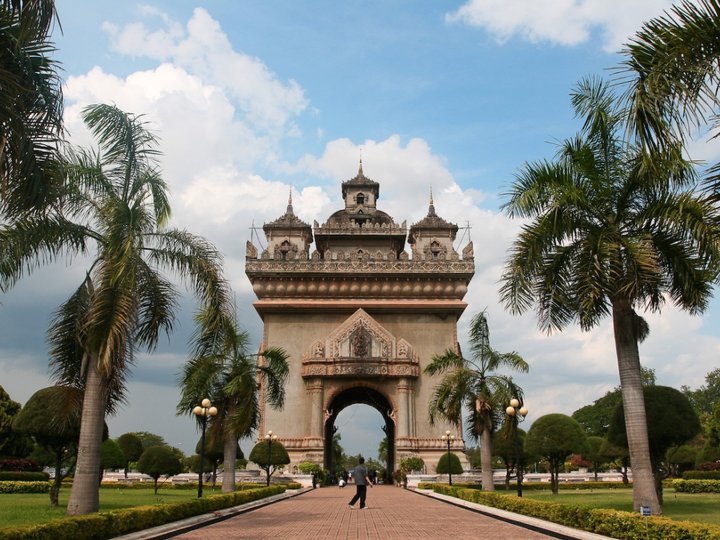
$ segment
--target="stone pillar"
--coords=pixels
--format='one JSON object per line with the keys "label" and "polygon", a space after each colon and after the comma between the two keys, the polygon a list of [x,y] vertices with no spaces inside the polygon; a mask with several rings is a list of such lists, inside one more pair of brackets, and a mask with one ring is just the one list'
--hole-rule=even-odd
{"label": "stone pillar", "polygon": [[406,438],[410,436],[410,419],[411,415],[410,406],[410,394],[412,390],[412,384],[407,378],[400,378],[397,384],[398,400],[397,423],[397,438]]}
{"label": "stone pillar", "polygon": [[310,428],[309,433],[312,438],[323,438],[324,413],[323,408],[323,391],[324,387],[323,380],[319,378],[313,378],[306,381],[306,391],[310,394],[311,402]]}

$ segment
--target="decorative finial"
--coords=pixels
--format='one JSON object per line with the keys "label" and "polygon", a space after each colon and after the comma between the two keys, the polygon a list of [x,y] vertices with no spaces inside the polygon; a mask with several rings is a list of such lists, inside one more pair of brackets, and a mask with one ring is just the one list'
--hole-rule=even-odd
{"label": "decorative finial", "polygon": [[358,175],[359,177],[363,177],[364,175],[362,165],[362,151],[360,148],[360,153],[359,166]]}
{"label": "decorative finial", "polygon": [[430,198],[429,205],[428,216],[434,216],[436,215],[434,205],[432,191],[432,187],[430,187]]}
{"label": "decorative finial", "polygon": [[293,214],[292,197],[292,186],[291,186],[289,191],[289,195],[288,204],[286,212],[288,214]]}

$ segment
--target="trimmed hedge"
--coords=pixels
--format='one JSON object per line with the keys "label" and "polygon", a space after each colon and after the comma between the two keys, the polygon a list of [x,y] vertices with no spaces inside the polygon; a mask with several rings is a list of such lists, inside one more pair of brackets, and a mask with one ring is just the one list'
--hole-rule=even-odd
{"label": "trimmed hedge", "polygon": [[468,501],[553,522],[570,527],[625,540],[645,540],[649,538],[661,538],[665,540],[715,540],[720,538],[720,526],[701,524],[685,521],[676,521],[657,516],[646,518],[635,513],[555,503],[512,497],[496,493],[436,484],[433,488],[435,492],[459,498]]}
{"label": "trimmed hedge", "polygon": [[682,475],[682,479],[687,480],[720,480],[720,471],[716,470],[695,470],[691,471],[685,471]]}
{"label": "trimmed hedge", "polygon": [[677,492],[692,493],[720,493],[720,480],[674,480],[672,486]]}
{"label": "trimmed hedge", "polygon": [[220,495],[216,495],[175,504],[149,505],[59,519],[43,524],[25,527],[5,528],[1,531],[3,540],[65,540],[102,539],[111,538],[199,515],[247,503],[284,492],[284,486],[271,486]]}
{"label": "trimmed hedge", "polygon": [[[567,491],[605,489],[632,489],[632,482],[625,484],[621,482],[603,482],[585,481],[574,483],[559,483],[559,489]],[[536,491],[551,490],[551,486],[549,482],[523,482],[522,486],[523,490]],[[516,490],[516,483],[511,483],[510,487],[506,489],[505,484],[495,484],[495,491],[512,491]],[[481,484],[472,484],[454,483],[453,486],[458,487],[481,490],[482,488]],[[418,483],[418,489],[433,489],[434,483]]]}
{"label": "trimmed hedge", "polygon": [[24,493],[22,494],[35,493],[48,493],[50,490],[50,483],[47,481],[0,481],[0,494],[17,494]]}
{"label": "trimmed hedge", "polygon": [[49,481],[49,474],[44,472],[26,471],[0,471],[0,481],[21,481],[32,482]]}

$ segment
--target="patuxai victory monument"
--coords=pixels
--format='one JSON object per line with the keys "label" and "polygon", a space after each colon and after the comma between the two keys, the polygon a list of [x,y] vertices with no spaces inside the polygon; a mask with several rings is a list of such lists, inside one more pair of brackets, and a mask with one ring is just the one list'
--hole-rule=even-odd
{"label": "patuxai victory monument", "polygon": [[291,365],[284,410],[277,411],[264,404],[259,434],[271,429],[285,446],[291,458],[290,468],[305,460],[321,464],[332,471],[330,447],[338,414],[351,404],[368,404],[382,415],[389,444],[388,471],[394,471],[401,458],[415,454],[424,460],[428,470],[433,472],[440,456],[447,448],[441,437],[448,428],[454,432],[456,453],[463,449],[461,429],[442,423],[429,424],[428,404],[438,380],[422,373],[432,357],[449,349],[458,350],[457,322],[467,305],[463,300],[474,272],[472,242],[458,254],[453,246],[459,227],[437,216],[431,197],[427,215],[408,229],[405,221],[400,224],[378,207],[380,184],[364,175],[361,161],[357,176],[342,183],[343,208],[330,215],[325,223],[309,225],[295,216],[291,199],[283,216],[263,226],[267,246],[260,251],[251,241],[247,244],[246,271],[258,300],[253,304],[264,323],[262,348],[281,347],[287,351]]}

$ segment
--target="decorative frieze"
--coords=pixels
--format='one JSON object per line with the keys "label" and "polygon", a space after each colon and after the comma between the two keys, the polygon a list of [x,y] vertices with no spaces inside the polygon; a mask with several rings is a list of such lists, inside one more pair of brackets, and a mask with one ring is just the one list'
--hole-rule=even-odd
{"label": "decorative frieze", "polygon": [[390,360],[366,361],[360,361],[352,359],[338,359],[330,361],[304,360],[302,364],[302,377],[322,377],[326,378],[385,377],[393,378],[406,377],[418,378],[420,374],[420,369],[418,364],[398,359]]}

